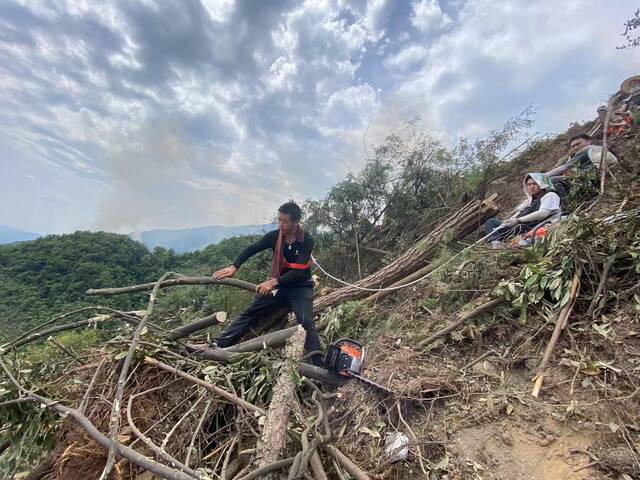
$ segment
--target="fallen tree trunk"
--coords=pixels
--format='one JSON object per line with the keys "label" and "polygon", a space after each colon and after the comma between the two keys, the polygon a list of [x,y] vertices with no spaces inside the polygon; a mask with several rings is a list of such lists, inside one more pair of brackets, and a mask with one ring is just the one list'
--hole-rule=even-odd
{"label": "fallen tree trunk", "polygon": [[[269,342],[270,348],[275,348],[283,346],[288,338],[295,332],[298,327],[294,327],[265,335],[234,346],[241,347],[242,352],[230,351],[233,347],[225,348],[209,348],[198,345],[187,344],[187,349],[191,356],[223,363],[229,363],[233,362],[233,358],[240,353],[245,353],[262,350],[265,343],[264,338],[266,337],[279,338],[278,343]],[[305,363],[301,363],[298,368],[298,373],[303,376],[329,385],[340,386],[346,381],[346,378],[319,367]],[[250,350],[247,345],[253,344],[254,350]]]}
{"label": "fallen tree trunk", "polygon": [[281,330],[275,331],[229,347],[212,349],[206,348],[193,344],[187,344],[187,349],[192,352],[198,355],[202,354],[202,358],[219,361],[227,363],[231,361],[231,357],[236,353],[241,353],[256,352],[268,348],[278,348],[284,346],[289,338],[297,331],[297,326]]}
{"label": "fallen tree trunk", "polygon": [[[295,387],[293,375],[303,354],[306,332],[302,326],[298,326],[295,333],[288,339],[285,351],[285,358],[279,365],[276,383],[273,390],[271,401],[264,425],[262,433],[258,442],[256,452],[258,460],[258,467],[261,468],[278,461],[285,448],[287,433],[287,425],[295,393]],[[270,474],[266,477],[270,479],[277,478]]]}
{"label": "fallen tree trunk", "polygon": [[289,338],[297,332],[299,326],[295,326],[289,328],[272,332],[226,348],[223,350],[236,353],[244,353],[257,351],[268,348],[278,348],[284,346]]}
{"label": "fallen tree trunk", "polygon": [[116,392],[112,404],[112,411],[109,426],[109,436],[111,439],[111,444],[108,450],[107,460],[104,468],[99,480],[108,480],[115,463],[116,447],[120,425],[122,400],[130,366],[133,360],[137,344],[144,331],[145,324],[153,311],[158,293],[160,284],[175,275],[172,271],[164,274],[155,282],[150,295],[145,314],[136,328],[133,334],[130,345],[121,367],[116,386]]}
{"label": "fallen tree trunk", "polygon": [[223,323],[227,318],[226,312],[217,312],[208,316],[207,316],[183,326],[177,328],[171,331],[167,334],[167,338],[174,340],[180,339],[190,335],[196,332],[217,324]]}
{"label": "fallen tree trunk", "polygon": [[404,278],[427,265],[443,244],[461,237],[474,231],[487,219],[497,213],[498,209],[494,203],[498,195],[494,195],[482,202],[477,200],[471,202],[439,223],[425,236],[393,262],[355,284],[357,286],[346,286],[314,301],[314,313],[318,313],[325,309],[347,301],[359,299],[371,295],[371,291],[363,290],[357,287],[374,289],[388,286]]}

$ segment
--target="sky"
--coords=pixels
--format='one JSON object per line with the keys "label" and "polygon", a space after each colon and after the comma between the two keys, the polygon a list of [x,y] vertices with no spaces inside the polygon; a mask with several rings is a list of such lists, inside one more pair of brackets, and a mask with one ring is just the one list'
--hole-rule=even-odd
{"label": "sky", "polygon": [[264,223],[272,219],[278,206],[288,199],[320,198],[349,171],[359,171],[372,147],[383,143],[387,135],[401,132],[404,123],[419,115],[423,129],[446,142],[483,136],[531,104],[535,105],[535,131],[560,134],[572,122],[593,120],[596,108],[630,75],[640,73],[640,48],[621,50],[623,25],[639,6],[627,0],[536,0],[427,0],[243,1],[223,0],[139,1],[127,0],[71,1],[1,0],[0,5],[0,223],[43,234],[89,230],[130,231],[147,229]]}

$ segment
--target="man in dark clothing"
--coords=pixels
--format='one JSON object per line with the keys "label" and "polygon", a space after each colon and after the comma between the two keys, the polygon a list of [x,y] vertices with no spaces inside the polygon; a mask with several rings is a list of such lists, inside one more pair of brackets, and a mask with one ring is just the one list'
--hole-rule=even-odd
{"label": "man in dark clothing", "polygon": [[[253,327],[283,307],[291,307],[298,321],[306,330],[305,351],[310,352],[317,352],[321,349],[320,340],[313,319],[313,283],[310,270],[312,253],[314,242],[312,236],[300,227],[301,209],[293,202],[288,202],[279,207],[278,212],[279,229],[269,232],[256,242],[249,246],[240,253],[232,264],[225,268],[214,272],[213,277],[218,279],[233,277],[242,264],[252,256],[268,248],[274,252],[270,279],[256,286],[258,293],[249,307],[243,312],[212,342],[212,346],[224,348],[235,344]],[[322,355],[314,354],[311,359],[315,365],[322,365]]]}
{"label": "man in dark clothing", "polygon": [[[600,168],[602,153],[602,146],[592,145],[592,140],[590,136],[583,133],[571,137],[569,145],[568,157],[560,160],[552,170],[546,172],[560,198],[563,199],[567,196],[569,189],[568,177],[572,174],[589,171],[597,172]],[[617,159],[611,152],[607,152],[606,159],[607,163],[610,168],[618,163]],[[597,189],[598,186],[596,181],[593,188]]]}

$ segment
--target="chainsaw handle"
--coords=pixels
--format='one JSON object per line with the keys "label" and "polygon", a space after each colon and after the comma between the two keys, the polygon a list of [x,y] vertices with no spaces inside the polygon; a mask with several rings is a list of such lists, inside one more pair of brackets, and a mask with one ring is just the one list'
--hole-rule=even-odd
{"label": "chainsaw handle", "polygon": [[361,349],[365,347],[359,342],[349,338],[344,337],[346,338],[341,338],[333,342],[332,343],[332,344],[337,346],[340,345],[341,342],[346,342],[354,344],[361,348]]}

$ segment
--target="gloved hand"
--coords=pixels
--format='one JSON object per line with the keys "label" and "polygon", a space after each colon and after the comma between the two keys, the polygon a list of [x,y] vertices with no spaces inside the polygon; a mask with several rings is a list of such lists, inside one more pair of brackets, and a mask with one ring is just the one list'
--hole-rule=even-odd
{"label": "gloved hand", "polygon": [[518,223],[517,218],[510,218],[503,221],[502,222],[501,226],[504,227],[515,227]]}

